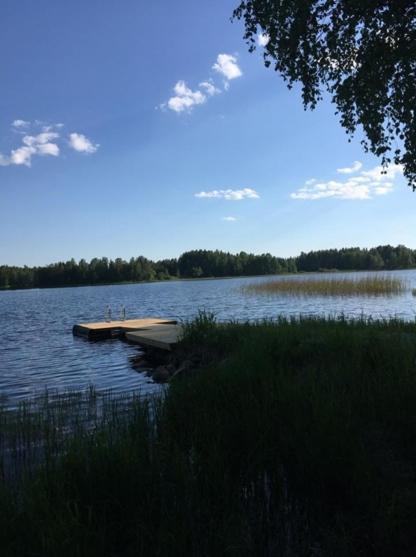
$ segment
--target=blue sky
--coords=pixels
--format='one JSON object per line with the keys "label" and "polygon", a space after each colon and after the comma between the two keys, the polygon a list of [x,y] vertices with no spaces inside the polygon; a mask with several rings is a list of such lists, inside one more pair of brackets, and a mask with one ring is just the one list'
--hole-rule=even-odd
{"label": "blue sky", "polygon": [[313,112],[304,112],[298,90],[288,91],[278,74],[263,67],[260,52],[248,54],[240,22],[230,23],[230,15],[238,0],[185,1],[97,0],[63,2],[54,0],[3,0],[0,24],[1,73],[0,114],[0,264],[44,264],[63,259],[100,256],[129,258],[141,254],[153,259],[176,256],[186,250],[197,248],[273,253],[284,257],[313,249],[358,245],[364,247],[388,243],[415,247],[415,198],[396,167],[384,178],[377,171],[378,160],[362,151],[359,135],[349,144],[330,103],[325,101]]}

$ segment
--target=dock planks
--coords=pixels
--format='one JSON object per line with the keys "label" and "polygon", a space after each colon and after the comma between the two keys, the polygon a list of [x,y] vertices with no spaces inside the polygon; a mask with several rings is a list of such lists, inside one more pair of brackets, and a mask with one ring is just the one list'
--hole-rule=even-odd
{"label": "dock planks", "polygon": [[96,340],[110,338],[117,338],[124,337],[127,332],[133,331],[144,330],[156,327],[173,326],[177,324],[176,320],[165,319],[161,318],[143,318],[141,319],[136,319],[120,321],[101,322],[89,323],[82,323],[74,325],[73,330],[73,334],[76,336],[80,336],[92,340]]}
{"label": "dock planks", "polygon": [[152,325],[149,329],[130,332],[126,332],[126,337],[128,341],[134,343],[146,346],[150,346],[164,350],[172,350],[173,345],[177,343],[182,332],[182,326],[173,324],[167,325],[159,325]]}

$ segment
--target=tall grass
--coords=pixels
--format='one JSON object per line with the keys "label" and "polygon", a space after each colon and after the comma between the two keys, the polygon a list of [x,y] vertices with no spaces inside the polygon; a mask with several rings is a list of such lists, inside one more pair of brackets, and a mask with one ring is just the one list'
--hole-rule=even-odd
{"label": "tall grass", "polygon": [[[170,386],[164,399],[120,401],[117,397],[108,397],[107,414],[91,412],[94,427],[73,429],[61,451],[45,452],[48,461],[12,483],[4,482],[0,495],[0,544],[2,555],[65,556],[259,556],[412,556],[416,542],[414,523],[416,503],[416,324],[397,321],[356,321],[302,318],[252,324],[216,324],[208,314],[186,328],[180,349],[187,353],[197,350],[204,355],[204,367],[188,377],[181,374]],[[26,431],[27,439],[42,440],[43,431],[50,431],[53,423],[45,405],[33,410],[33,429]],[[97,395],[92,393],[75,400],[75,414],[89,417],[81,408]],[[21,418],[20,412],[7,415],[9,427]]]}
{"label": "tall grass", "polygon": [[387,296],[403,294],[406,290],[406,283],[401,279],[394,277],[376,275],[353,278],[339,278],[335,277],[318,279],[312,278],[308,279],[288,278],[250,284],[243,287],[243,292],[250,294],[305,296]]}
{"label": "tall grass", "polygon": [[[113,435],[123,432],[122,423],[131,420],[132,408],[149,405],[150,400],[139,403],[140,392],[116,396],[110,391],[99,393],[92,386],[84,391],[66,391],[62,392],[48,391],[34,398],[21,401],[16,408],[10,410],[4,402],[0,409],[0,468],[2,480],[9,484],[15,484],[34,475],[40,466],[55,462],[70,449],[75,439],[78,441],[91,438],[91,434],[106,429]],[[153,398],[153,405],[159,399]]]}

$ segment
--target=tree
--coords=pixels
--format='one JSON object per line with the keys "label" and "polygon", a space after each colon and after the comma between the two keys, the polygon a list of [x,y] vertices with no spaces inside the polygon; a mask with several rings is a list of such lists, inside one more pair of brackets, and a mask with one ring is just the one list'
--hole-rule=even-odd
{"label": "tree", "polygon": [[415,190],[416,184],[416,0],[242,0],[232,17],[244,20],[246,40],[250,51],[255,50],[258,31],[268,40],[264,50],[264,61],[267,68],[271,65],[280,72],[290,89],[296,81],[301,84],[304,107],[314,109],[326,89],[337,108],[341,123],[351,138],[360,125],[363,129],[365,138],[362,142],[364,149],[381,158],[384,168],[390,163],[401,164],[409,184]]}

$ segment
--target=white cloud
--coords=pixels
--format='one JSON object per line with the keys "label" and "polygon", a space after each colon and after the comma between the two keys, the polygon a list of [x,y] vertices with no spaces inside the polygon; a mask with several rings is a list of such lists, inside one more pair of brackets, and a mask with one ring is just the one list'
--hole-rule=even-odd
{"label": "white cloud", "polygon": [[26,128],[30,126],[30,122],[21,119],[17,119],[12,122],[12,127],[19,129]]}
{"label": "white cloud", "polygon": [[[0,166],[7,166],[14,165],[31,167],[33,156],[48,156],[59,157],[61,149],[58,143],[60,140],[60,134],[56,130],[62,128],[64,124],[50,124],[36,120],[33,124],[22,120],[16,120],[12,123],[12,127],[21,132],[21,145],[11,150],[9,155],[0,154]],[[70,135],[70,142],[71,147],[80,152],[93,153],[98,149],[99,145],[93,143],[82,134],[74,133]],[[40,133],[29,135],[26,130],[30,125],[33,130],[39,129]]]}
{"label": "white cloud", "polygon": [[222,220],[228,222],[233,222],[237,221],[237,218],[232,216],[225,216],[227,217],[222,217],[221,221]]}
{"label": "white cloud", "polygon": [[228,200],[238,201],[243,199],[258,198],[260,197],[258,193],[254,189],[248,188],[242,188],[244,189],[236,190],[229,189],[223,190],[202,191],[195,194],[195,197],[202,198],[220,198]]}
{"label": "white cloud", "polygon": [[45,143],[38,146],[38,150],[37,151],[39,155],[44,155],[42,156],[48,155],[55,156],[59,156],[60,152],[60,150],[57,144],[51,143]]}
{"label": "white cloud", "polygon": [[23,145],[13,150],[8,158],[1,154],[1,166],[16,165],[22,165],[31,167],[32,157],[36,155],[45,156],[49,155],[54,156],[58,156],[60,151],[57,144],[50,142],[59,138],[59,134],[52,132],[43,132],[35,136],[29,135],[25,135],[22,139]]}
{"label": "white cloud", "polygon": [[315,180],[308,180],[303,187],[290,195],[294,199],[302,199],[313,200],[325,198],[350,199],[371,199],[376,196],[386,195],[392,191],[394,187],[396,177],[401,176],[403,172],[403,165],[390,165],[385,171],[381,165],[367,171],[361,171],[357,176],[345,178],[343,181],[339,180],[332,180],[325,182],[319,182]]}
{"label": "white cloud", "polygon": [[214,85],[211,79],[208,81],[204,81],[199,84],[199,86],[203,88],[209,96],[213,96],[213,95],[221,93],[221,90]]}
{"label": "white cloud", "polygon": [[362,168],[363,164],[359,161],[354,161],[352,165],[349,167],[339,168],[338,167],[337,172],[343,174],[350,174],[358,172]]}
{"label": "white cloud", "polygon": [[[199,83],[199,88],[194,90],[189,87],[184,80],[179,80],[173,88],[174,94],[165,102],[156,107],[163,110],[168,109],[177,113],[190,112],[195,106],[204,104],[209,98],[222,92],[222,89],[216,86],[212,78],[206,79]],[[219,54],[216,63],[211,67],[216,71],[222,75],[224,79],[223,84],[223,91],[229,90],[229,81],[241,76],[242,72],[237,63],[236,57],[228,54]]]}
{"label": "white cloud", "polygon": [[175,95],[170,98],[165,104],[160,107],[164,108],[166,104],[169,109],[178,113],[182,112],[186,110],[189,111],[196,105],[203,104],[206,100],[206,95],[199,90],[193,91],[186,85],[185,81],[179,80],[174,87],[174,91]]}
{"label": "white cloud", "polygon": [[219,54],[217,58],[217,62],[212,66],[213,69],[224,76],[227,80],[231,80],[242,76],[242,72],[237,63],[236,57],[228,54]]}
{"label": "white cloud", "polygon": [[78,152],[82,152],[88,154],[92,154],[96,152],[99,148],[99,144],[93,144],[85,135],[77,133],[71,133],[69,136],[69,144],[74,150]]}
{"label": "white cloud", "polygon": [[264,47],[269,43],[270,38],[268,34],[266,33],[260,33],[259,35],[258,33],[257,39],[258,45]]}
{"label": "white cloud", "polygon": [[9,160],[9,164],[20,165],[31,166],[31,161],[32,155],[36,155],[36,148],[31,146],[23,146],[11,151],[11,154]]}
{"label": "white cloud", "polygon": [[52,140],[58,139],[59,134],[54,132],[43,132],[35,136],[31,136],[27,135],[23,137],[23,143],[28,146],[44,145],[48,143]]}
{"label": "white cloud", "polygon": [[363,171],[360,173],[363,178],[367,180],[381,182],[387,180],[387,181],[395,179],[396,175],[403,175],[403,165],[397,164],[399,165],[393,165],[388,166],[385,170],[382,166],[378,166],[368,171]]}

